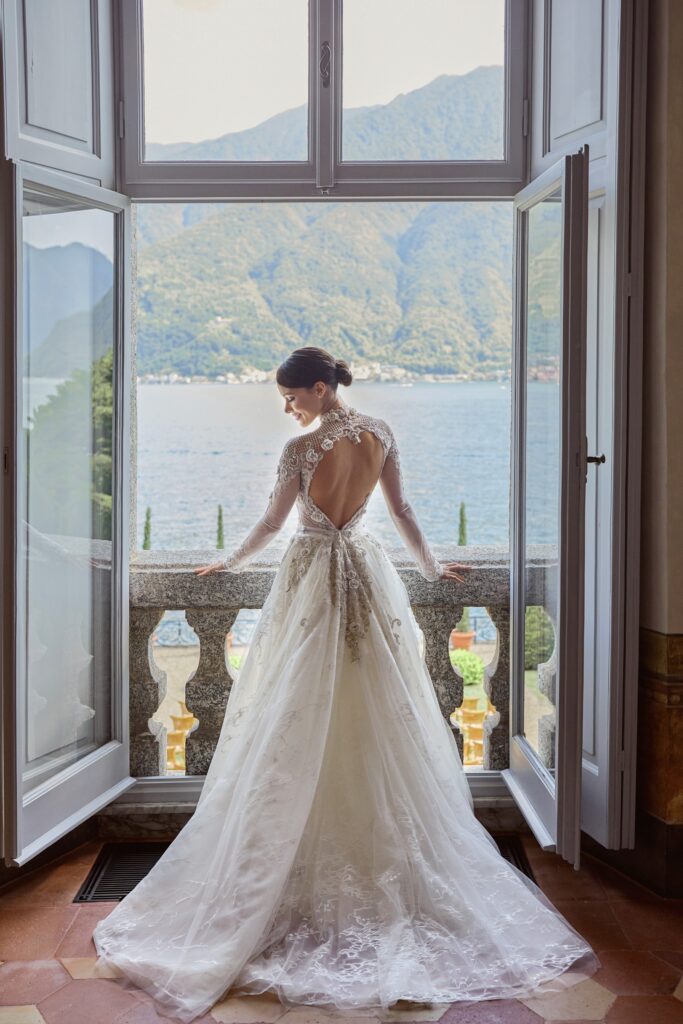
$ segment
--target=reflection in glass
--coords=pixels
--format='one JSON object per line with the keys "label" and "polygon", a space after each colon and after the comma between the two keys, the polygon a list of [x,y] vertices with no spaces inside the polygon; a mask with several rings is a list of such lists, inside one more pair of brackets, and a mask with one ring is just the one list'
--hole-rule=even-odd
{"label": "reflection in glass", "polygon": [[112,459],[114,298],[114,214],[27,190],[23,210],[23,330],[21,362],[23,381],[23,451],[20,487],[20,537],[23,578],[22,612],[26,734],[25,739],[24,792],[30,790],[110,738],[111,639]]}
{"label": "reflection in glass", "polygon": [[307,161],[308,155],[308,0],[214,0],[198,3],[193,0],[143,0],[144,83],[144,160],[158,161]]}
{"label": "reflection in glass", "polygon": [[562,214],[561,195],[559,189],[530,209],[527,215],[526,376],[525,481],[525,554],[526,574],[524,658],[524,734],[550,772],[555,768],[555,741],[556,667],[555,636],[558,606],[559,509],[561,393],[560,384],[562,334],[561,308],[562,254]]}
{"label": "reflection in glass", "polygon": [[504,77],[505,28],[505,0],[366,0],[343,0],[342,160],[347,161],[463,161],[504,159],[505,82]]}

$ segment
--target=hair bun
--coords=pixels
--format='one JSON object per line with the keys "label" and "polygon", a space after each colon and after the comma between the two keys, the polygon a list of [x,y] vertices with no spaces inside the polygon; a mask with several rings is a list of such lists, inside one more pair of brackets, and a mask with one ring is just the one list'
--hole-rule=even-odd
{"label": "hair bun", "polygon": [[342,359],[335,359],[336,377],[337,381],[343,385],[347,386],[351,384],[352,380],[352,374],[347,362]]}

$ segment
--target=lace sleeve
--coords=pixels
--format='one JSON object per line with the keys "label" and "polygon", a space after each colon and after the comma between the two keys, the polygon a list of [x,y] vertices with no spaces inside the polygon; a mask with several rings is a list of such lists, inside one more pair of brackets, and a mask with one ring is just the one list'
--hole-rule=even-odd
{"label": "lace sleeve", "polygon": [[433,582],[442,577],[444,569],[433,555],[413,511],[412,507],[405,496],[398,447],[392,430],[386,425],[390,439],[390,444],[380,478],[380,484],[392,519],[404,543],[416,562],[419,570],[425,579]]}
{"label": "lace sleeve", "polygon": [[282,528],[296,499],[300,482],[300,469],[299,458],[291,441],[285,445],[278,464],[275,484],[269,498],[266,510],[247,536],[224,562],[225,567],[233,572],[240,572],[247,564],[254,554],[266,546],[277,532]]}

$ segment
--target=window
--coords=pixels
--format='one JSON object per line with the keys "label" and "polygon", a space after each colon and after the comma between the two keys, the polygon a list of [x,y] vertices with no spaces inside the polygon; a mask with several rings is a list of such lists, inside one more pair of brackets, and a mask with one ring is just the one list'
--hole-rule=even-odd
{"label": "window", "polygon": [[511,198],[524,182],[525,91],[525,0],[429,0],[417,5],[408,0],[277,0],[217,0],[209,6],[159,0],[129,0],[123,7],[124,96],[119,124],[124,137],[122,190],[139,199],[188,199],[362,197]]}

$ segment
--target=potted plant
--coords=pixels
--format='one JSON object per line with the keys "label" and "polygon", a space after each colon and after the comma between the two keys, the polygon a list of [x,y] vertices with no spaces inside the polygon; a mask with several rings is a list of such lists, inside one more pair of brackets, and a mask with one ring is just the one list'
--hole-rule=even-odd
{"label": "potted plant", "polygon": [[[452,648],[469,650],[477,632],[470,629],[470,621],[469,608],[465,607],[460,621],[452,631],[450,638]],[[466,546],[467,542],[467,527],[465,503],[461,501],[459,513],[459,527],[458,542],[460,547]]]}

